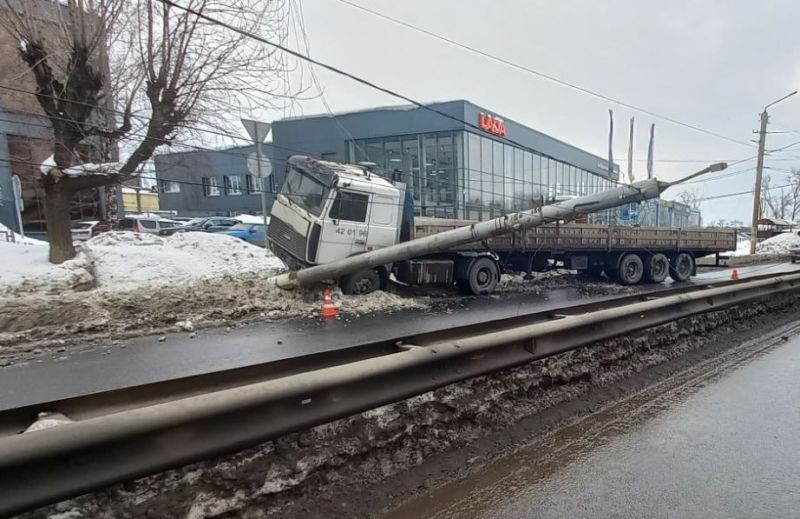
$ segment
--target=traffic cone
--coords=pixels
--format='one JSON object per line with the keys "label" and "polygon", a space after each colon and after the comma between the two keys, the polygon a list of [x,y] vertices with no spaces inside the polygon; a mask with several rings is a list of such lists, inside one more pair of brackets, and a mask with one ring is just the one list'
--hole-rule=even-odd
{"label": "traffic cone", "polygon": [[738,271],[736,268],[733,268],[731,275],[731,280],[739,280],[739,276]]}
{"label": "traffic cone", "polygon": [[330,286],[327,286],[324,290],[324,298],[321,312],[321,316],[325,318],[336,318],[339,314],[339,309],[335,305],[333,301],[332,290]]}

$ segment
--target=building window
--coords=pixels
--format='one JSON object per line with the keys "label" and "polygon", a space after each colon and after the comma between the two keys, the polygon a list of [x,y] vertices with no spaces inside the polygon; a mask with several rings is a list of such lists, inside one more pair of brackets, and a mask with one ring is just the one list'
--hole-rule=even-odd
{"label": "building window", "polygon": [[173,180],[158,180],[158,193],[181,193],[181,185]]}
{"label": "building window", "polygon": [[263,179],[258,177],[254,175],[246,175],[247,191],[248,194],[258,194],[262,191],[263,187]]}
{"label": "building window", "polygon": [[239,176],[223,176],[224,182],[225,191],[226,195],[240,195],[242,194]]}
{"label": "building window", "polygon": [[203,192],[204,196],[220,196],[220,191],[215,177],[203,177],[202,182]]}
{"label": "building window", "polygon": [[468,219],[481,220],[481,211],[483,204],[482,188],[481,137],[473,133],[469,132],[467,135],[467,142],[466,179],[467,177],[466,188],[467,194],[466,199],[468,207],[466,213]]}
{"label": "building window", "polygon": [[367,213],[369,196],[367,195],[352,193],[345,191],[338,191],[329,212],[330,219],[338,219],[356,222],[365,222]]}

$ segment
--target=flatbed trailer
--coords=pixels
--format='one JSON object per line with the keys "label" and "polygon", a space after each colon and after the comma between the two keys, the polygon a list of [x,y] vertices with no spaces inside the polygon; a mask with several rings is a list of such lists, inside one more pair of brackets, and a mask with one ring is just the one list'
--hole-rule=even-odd
{"label": "flatbed trailer", "polygon": [[[660,282],[669,274],[677,278],[684,278],[695,273],[695,259],[736,249],[736,231],[732,229],[715,229],[655,227],[640,227],[567,223],[552,223],[542,226],[491,237],[484,241],[461,245],[450,249],[456,253],[493,253],[504,268],[522,272],[542,271],[553,265],[560,265],[569,269],[584,271],[600,276],[603,272],[608,277],[624,284],[633,284],[641,282]],[[422,217],[414,220],[412,239],[422,238],[475,223],[467,220],[454,220]]]}

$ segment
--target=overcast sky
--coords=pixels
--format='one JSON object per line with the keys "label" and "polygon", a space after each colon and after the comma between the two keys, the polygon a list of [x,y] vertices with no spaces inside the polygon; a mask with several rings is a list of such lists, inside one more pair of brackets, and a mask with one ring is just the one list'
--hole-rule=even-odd
{"label": "overcast sky", "polygon": [[[686,1],[596,0],[567,1],[513,0],[488,2],[484,0],[351,0],[366,7],[585,88],[668,117],[747,143],[756,138],[758,115],[764,105],[800,87],[800,2],[789,0],[755,2],[751,0]],[[614,109],[616,126],[614,156],[624,173],[627,167],[627,120],[636,117],[634,171],[638,178],[646,177],[647,133],[651,121],[656,123],[655,175],[671,180],[713,161],[744,159],[755,155],[755,145],[738,144],[637,112],[514,69],[379,18],[335,0],[304,0],[303,7],[313,57],[422,101],[464,99],[601,156],[607,156],[608,108]],[[317,68],[327,101],[335,112],[402,103],[402,101]],[[800,94],[771,109],[771,131],[794,131],[768,135],[767,150],[800,141]],[[729,168],[742,173],[690,186],[706,197],[753,189],[755,160]],[[752,210],[752,194],[703,203],[705,222],[719,218],[749,220]],[[800,166],[800,145],[768,157],[767,166],[788,170]],[[301,104],[303,113],[321,113],[326,111],[318,99]],[[676,195],[677,188],[667,192],[666,199]],[[786,173],[769,171],[776,178]]]}

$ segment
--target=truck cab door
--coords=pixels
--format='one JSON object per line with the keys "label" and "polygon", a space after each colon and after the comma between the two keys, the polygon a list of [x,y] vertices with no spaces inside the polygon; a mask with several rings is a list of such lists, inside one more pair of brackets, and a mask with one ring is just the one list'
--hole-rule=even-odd
{"label": "truck cab door", "polygon": [[344,190],[338,190],[331,204],[320,237],[320,246],[317,263],[326,263],[350,256],[367,250],[367,240],[369,232],[369,226],[368,222],[370,194]]}

